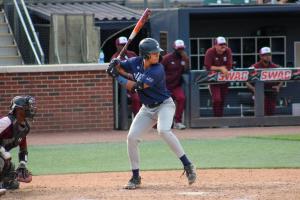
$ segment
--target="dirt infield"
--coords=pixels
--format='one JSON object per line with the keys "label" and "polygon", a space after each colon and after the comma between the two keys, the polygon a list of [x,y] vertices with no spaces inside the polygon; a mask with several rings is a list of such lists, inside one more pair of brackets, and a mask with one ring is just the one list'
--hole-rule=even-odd
{"label": "dirt infield", "polygon": [[[130,176],[130,172],[122,173],[99,173],[43,176],[34,176],[32,183],[26,184],[21,184],[20,190],[7,192],[6,196],[1,196],[0,199],[15,200],[66,200],[131,199],[137,199],[150,200],[159,199],[165,200],[172,199],[198,199],[213,200],[217,199],[224,200],[282,200],[286,199],[291,200],[300,200],[300,169],[234,169],[206,170],[198,169],[198,181],[193,185],[188,187],[186,178],[181,176],[182,171],[150,171],[142,172],[142,188],[132,191],[125,190],[121,188],[128,180]],[[201,129],[191,129],[184,131],[175,131],[179,138],[216,138],[233,137],[243,135],[295,134],[300,132],[300,127],[265,127],[267,128]],[[101,142],[126,140],[126,131],[113,131],[105,134],[97,133],[83,133],[47,134],[37,134],[29,136],[29,143],[35,145]],[[159,138],[154,134],[146,134],[144,140],[154,140]]]}
{"label": "dirt infield", "polygon": [[151,200],[160,199],[164,200],[183,199],[198,199],[213,200],[217,199],[226,200],[260,200],[264,199],[269,200],[300,200],[300,170],[286,169],[278,169],[276,170],[198,170],[199,179],[193,186],[188,186],[185,177],[180,178],[181,171],[151,172],[142,172],[142,187],[133,191],[124,190],[122,187],[127,181],[130,173],[106,173],[84,174],[70,175],[48,176],[41,176],[35,177],[32,183],[27,185],[23,184],[20,190],[12,192],[8,192],[3,198],[10,200],[70,200],[127,199],[136,199]]}

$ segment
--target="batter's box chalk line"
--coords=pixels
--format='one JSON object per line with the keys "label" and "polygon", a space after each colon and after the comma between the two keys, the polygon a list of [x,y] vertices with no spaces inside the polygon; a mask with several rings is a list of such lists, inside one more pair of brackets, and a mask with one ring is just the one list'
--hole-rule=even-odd
{"label": "batter's box chalk line", "polygon": [[213,194],[210,192],[205,192],[199,191],[197,192],[181,192],[177,193],[178,195],[193,196],[209,196]]}

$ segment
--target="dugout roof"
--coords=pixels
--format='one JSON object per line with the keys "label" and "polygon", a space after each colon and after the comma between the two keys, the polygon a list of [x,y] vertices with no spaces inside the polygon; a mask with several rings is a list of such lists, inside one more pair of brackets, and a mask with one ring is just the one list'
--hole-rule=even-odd
{"label": "dugout roof", "polygon": [[141,14],[141,11],[134,10],[116,3],[110,2],[77,2],[73,3],[40,3],[28,4],[27,6],[30,13],[49,21],[51,14],[77,14],[84,13],[95,14],[95,21],[134,21],[138,20]]}

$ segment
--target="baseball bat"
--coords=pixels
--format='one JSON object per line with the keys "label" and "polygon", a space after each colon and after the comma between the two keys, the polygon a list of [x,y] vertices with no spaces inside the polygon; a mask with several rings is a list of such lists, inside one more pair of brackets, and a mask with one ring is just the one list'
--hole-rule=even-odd
{"label": "baseball bat", "polygon": [[121,58],[119,57],[123,56],[129,45],[141,29],[147,21],[149,19],[151,12],[148,8],[147,8],[142,15],[138,21],[129,37],[128,41],[127,42],[120,52],[117,58]]}

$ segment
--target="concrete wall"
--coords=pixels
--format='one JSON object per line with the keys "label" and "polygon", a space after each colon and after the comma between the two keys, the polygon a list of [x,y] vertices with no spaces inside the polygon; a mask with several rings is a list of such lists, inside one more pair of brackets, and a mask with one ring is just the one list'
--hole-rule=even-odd
{"label": "concrete wall", "polygon": [[32,132],[58,132],[81,131],[86,131],[109,130],[113,129],[113,90],[112,79],[105,73],[106,66],[95,64],[75,65],[55,65],[33,66],[14,66],[0,67],[0,117],[7,114],[10,101],[14,96],[27,94],[35,96],[37,101],[38,112],[32,127]]}
{"label": "concrete wall", "polygon": [[159,35],[160,31],[167,31],[168,33],[168,47],[167,51],[172,51],[172,47],[171,46],[174,41],[174,40],[178,39],[179,35],[179,25],[178,20],[179,22],[178,13],[178,9],[172,9],[167,12],[161,11],[155,12],[151,15],[154,16],[150,19],[151,31],[151,36],[159,41]]}

